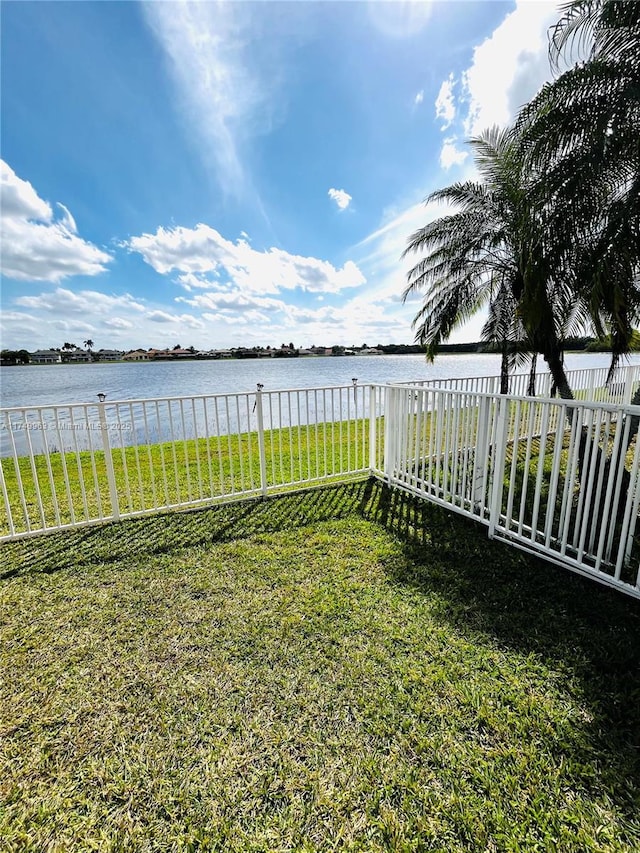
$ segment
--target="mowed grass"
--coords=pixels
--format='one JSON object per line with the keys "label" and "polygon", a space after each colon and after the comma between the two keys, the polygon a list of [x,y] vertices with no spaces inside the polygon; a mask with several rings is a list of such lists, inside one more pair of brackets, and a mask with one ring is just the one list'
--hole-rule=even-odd
{"label": "mowed grass", "polygon": [[3,546],[0,837],[7,851],[296,851],[634,851],[640,848],[640,608],[636,602],[487,540],[484,529],[438,508],[366,482],[48,536]]}
{"label": "mowed grass", "polygon": [[[210,502],[237,495],[259,493],[262,487],[258,436],[254,431],[237,434],[127,447],[114,447],[110,455],[113,472],[118,513],[122,515],[146,512],[156,508]],[[28,457],[0,458],[11,518],[15,532],[56,527],[113,516],[114,510],[107,472],[107,460],[104,451],[56,452]],[[369,468],[369,433],[368,420],[354,420],[298,426],[264,431],[264,470],[266,487],[273,490],[285,484],[345,480],[343,472]],[[9,515],[4,501],[0,501],[0,536],[10,533]],[[381,418],[376,430],[382,431]]]}

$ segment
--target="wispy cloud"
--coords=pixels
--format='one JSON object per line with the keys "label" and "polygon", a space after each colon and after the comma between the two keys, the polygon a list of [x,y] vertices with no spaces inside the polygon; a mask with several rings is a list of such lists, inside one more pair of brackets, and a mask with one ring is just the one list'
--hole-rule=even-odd
{"label": "wispy cloud", "polygon": [[206,327],[204,320],[189,313],[177,313],[163,306],[145,304],[129,294],[114,295],[92,290],[74,291],[59,287],[36,295],[21,296],[14,299],[14,305],[20,310],[3,312],[0,318],[3,334],[11,340],[17,340],[28,331],[33,346],[60,345],[62,333],[69,341],[83,332],[90,333],[99,345],[116,344],[122,347],[137,346],[146,341],[145,346],[158,343],[166,345],[185,328],[195,333],[203,333]]}
{"label": "wispy cloud", "polygon": [[418,34],[427,26],[432,12],[433,0],[420,0],[420,2],[382,2],[376,0],[367,4],[370,19],[375,28],[382,34],[389,38],[400,39],[409,38]]}
{"label": "wispy cloud", "polygon": [[149,25],[166,56],[177,94],[179,106],[200,142],[205,159],[212,159],[220,185],[227,194],[238,197],[246,196],[252,184],[242,157],[242,141],[256,130],[260,114],[268,111],[270,95],[263,77],[254,72],[251,60],[250,39],[251,22],[246,3],[210,2],[146,2],[143,8]]}
{"label": "wispy cloud", "polygon": [[489,37],[475,47],[471,64],[458,78],[451,74],[442,84],[436,102],[436,116],[444,120],[443,131],[455,121],[464,137],[474,136],[494,124],[504,125],[512,121],[519,108],[531,98],[551,75],[548,57],[547,29],[558,18],[557,3],[552,0],[540,0],[534,3],[529,0],[517,0],[515,8],[501,22]]}
{"label": "wispy cloud", "polygon": [[452,72],[447,79],[443,81],[435,102],[436,112],[436,117],[443,120],[442,130],[446,129],[454,120],[456,111],[453,94],[454,77]]}
{"label": "wispy cloud", "polygon": [[99,315],[104,315],[112,309],[117,309],[121,312],[126,313],[135,312],[139,314],[145,311],[144,305],[128,294],[117,296],[110,295],[95,291],[86,291],[74,292],[65,288],[58,288],[54,291],[38,295],[18,297],[15,301],[18,305],[33,309],[42,310],[52,313],[59,313],[66,316],[73,314],[84,316],[95,313]]}
{"label": "wispy cloud", "polygon": [[516,0],[516,5],[487,38],[475,47],[470,65],[457,76],[452,73],[443,81],[435,102],[436,117],[442,121],[441,131],[449,131],[442,143],[439,161],[442,169],[447,170],[455,166],[461,166],[467,159],[467,153],[458,146],[458,139],[475,136],[493,125],[506,125],[512,121],[520,107],[530,99],[551,76],[547,46],[547,30],[557,18],[557,4],[551,0],[540,0],[534,3],[529,0]]}

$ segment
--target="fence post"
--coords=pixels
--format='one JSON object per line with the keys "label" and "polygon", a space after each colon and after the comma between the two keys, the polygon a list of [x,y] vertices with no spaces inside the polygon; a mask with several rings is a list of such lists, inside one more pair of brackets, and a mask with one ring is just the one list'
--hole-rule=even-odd
{"label": "fence post", "polygon": [[500,514],[502,501],[504,472],[505,468],[507,439],[508,411],[509,402],[503,395],[498,403],[497,425],[493,458],[492,484],[488,537],[493,539]]}
{"label": "fence post", "polygon": [[369,468],[372,475],[377,469],[377,448],[376,444],[377,438],[376,400],[377,394],[377,387],[370,384],[369,389]]}
{"label": "fence post", "polygon": [[631,404],[633,394],[633,390],[636,371],[636,367],[630,365],[625,368],[625,378],[624,397],[620,404],[627,405]]}
{"label": "fence post", "polygon": [[104,454],[106,472],[113,518],[118,521],[120,516],[118,495],[116,485],[115,475],[112,452],[110,444],[109,432],[106,417],[105,400],[107,396],[103,393],[98,393],[98,416]]}
{"label": "fence post", "polygon": [[266,464],[265,445],[264,428],[263,411],[262,392],[264,385],[261,383],[257,383],[256,400],[257,430],[259,454],[260,476],[260,487],[263,495],[267,495],[267,483]]}

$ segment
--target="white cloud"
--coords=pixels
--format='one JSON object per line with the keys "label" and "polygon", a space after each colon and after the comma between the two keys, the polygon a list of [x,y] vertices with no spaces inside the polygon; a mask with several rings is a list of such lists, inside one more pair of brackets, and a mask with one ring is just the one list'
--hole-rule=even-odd
{"label": "white cloud", "polygon": [[243,344],[256,343],[263,344],[271,338],[302,339],[308,342],[317,341],[352,343],[363,336],[376,337],[387,341],[407,338],[407,321],[397,322],[388,309],[388,303],[375,302],[366,297],[357,297],[341,305],[328,305],[301,307],[289,304],[282,300],[236,292],[232,293],[201,293],[188,297],[177,297],[176,302],[187,304],[202,311],[202,318],[214,326],[220,323],[230,327],[243,326]]}
{"label": "white cloud", "polygon": [[77,234],[77,226],[74,218],[66,206],[59,202],[56,204],[63,212],[63,217],[59,224],[65,230],[70,234]]}
{"label": "white cloud", "polygon": [[37,296],[24,296],[16,298],[15,303],[28,308],[66,315],[70,313],[91,315],[105,313],[115,308],[126,311],[145,312],[145,306],[127,294],[120,296],[110,296],[97,291],[84,291],[76,292],[63,288],[58,288],[50,293],[43,293]]}
{"label": "white cloud", "polygon": [[186,304],[203,311],[202,317],[210,321],[222,321],[226,323],[237,323],[258,322],[269,327],[279,324],[292,326],[299,322],[306,322],[311,318],[327,317],[328,312],[335,312],[334,308],[302,309],[278,299],[253,295],[236,291],[232,293],[213,293],[195,294],[193,298],[177,297],[175,301]]}
{"label": "white cloud", "polygon": [[[216,290],[220,290],[224,291],[229,289],[229,285],[218,280],[220,275],[219,271],[215,270],[205,274],[197,274],[189,272],[178,275],[176,281],[186,292],[191,292],[195,289]],[[214,276],[214,280],[206,276]]]}
{"label": "white cloud", "polygon": [[250,295],[238,291],[231,293],[214,293],[196,294],[192,298],[176,297],[175,301],[214,312],[221,311],[241,312],[253,309],[272,312],[286,311],[288,306],[285,302],[273,298]]}
{"label": "white cloud", "polygon": [[[393,213],[383,225],[364,239],[355,247],[354,252],[359,258],[359,263],[366,268],[371,268],[377,272],[382,268],[389,267],[400,269],[400,256],[406,247],[408,235],[435,217],[440,209],[435,204],[425,207],[424,203],[420,202],[411,205],[400,212]],[[358,255],[365,249],[365,254]]]}
{"label": "white cloud", "polygon": [[148,319],[155,323],[177,323],[185,326],[191,329],[202,329],[205,325],[202,321],[188,314],[176,315],[178,314],[171,314],[162,310],[155,310],[150,312],[146,315]]}
{"label": "white cloud", "polygon": [[158,310],[150,312],[147,316],[150,320],[154,322],[166,323],[169,322],[174,322],[175,317],[171,315],[164,311]]}
{"label": "white cloud", "polygon": [[59,282],[72,275],[95,275],[104,271],[111,256],[94,245],[78,237],[75,221],[66,207],[58,203],[63,212],[62,220],[54,221],[52,208],[46,201],[42,200],[29,182],[19,178],[5,161],[0,160],[0,208],[2,215],[2,226],[0,236],[0,261],[2,274],[14,280]]}
{"label": "white cloud", "polygon": [[120,317],[114,317],[109,319],[102,322],[103,326],[110,329],[126,330],[134,327],[134,324],[128,320]]}
{"label": "white cloud", "polygon": [[12,311],[3,311],[0,315],[0,321],[11,322],[17,322],[32,321],[36,318],[32,315],[24,312]]}
{"label": "white cloud", "polygon": [[461,165],[468,158],[468,151],[457,148],[455,137],[447,137],[444,141],[441,149],[439,161],[442,168],[446,170],[450,169],[453,165]]}
{"label": "white cloud", "polygon": [[345,190],[332,188],[328,190],[328,196],[335,201],[339,210],[344,210],[349,207],[350,202],[352,201],[352,198]]}
{"label": "white cloud", "polygon": [[342,268],[337,268],[327,261],[290,254],[282,249],[274,248],[261,252],[253,248],[243,239],[234,243],[222,237],[215,229],[202,223],[191,229],[180,227],[169,229],[159,227],[154,235],[146,233],[131,239],[127,245],[130,250],[141,254],[145,261],[158,273],[165,274],[175,271],[180,272],[179,283],[188,287],[203,287],[207,277],[213,275],[216,280],[211,280],[211,289],[236,288],[249,293],[275,293],[285,290],[299,289],[309,292],[326,292],[337,293],[347,288],[359,287],[366,279],[353,261],[347,261]]}
{"label": "white cloud", "polygon": [[414,100],[414,104],[417,105],[421,104],[424,100],[424,90],[420,90],[415,96]]}
{"label": "white cloud", "polygon": [[74,320],[70,321],[64,320],[56,320],[51,323],[51,326],[56,329],[65,332],[72,332],[93,333],[96,331],[96,327],[92,325],[79,320]]}
{"label": "white cloud", "polygon": [[453,94],[454,80],[453,72],[447,78],[442,84],[435,102],[436,112],[436,117],[443,120],[442,130],[446,129],[452,122],[455,118],[456,112]]}
{"label": "white cloud", "polygon": [[53,216],[51,206],[40,198],[30,182],[20,179],[4,160],[0,160],[2,213],[3,219],[18,219],[50,221]]}
{"label": "white cloud", "polygon": [[[357,295],[345,308],[353,313],[368,326],[367,341],[371,343],[376,338],[382,342],[412,340],[414,336],[411,326],[421,298],[419,294],[403,303],[401,298],[407,282],[406,273],[420,258],[414,255],[400,259],[411,234],[435,219],[448,214],[450,210],[448,205],[432,202],[426,205],[422,201],[408,205],[400,210],[390,211],[387,221],[353,248],[352,254],[367,276],[367,295]],[[452,337],[452,341],[479,340],[479,327],[475,324],[469,329]],[[379,322],[383,319],[387,326],[387,332]]]}
{"label": "white cloud", "polygon": [[464,110],[463,129],[465,136],[473,136],[495,124],[503,126],[511,121],[520,107],[534,96],[543,84],[552,77],[548,59],[548,29],[558,18],[557,3],[545,1],[517,0],[515,9],[506,16],[490,37],[474,49],[472,63],[461,76],[461,92],[458,102],[459,111]]}
{"label": "white cloud", "polygon": [[89,290],[76,293],[64,288],[58,288],[52,292],[45,292],[32,296],[20,296],[13,301],[16,306],[26,310],[4,311],[1,317],[4,345],[26,346],[30,350],[40,347],[60,346],[63,339],[72,340],[85,333],[89,334],[100,347],[116,347],[124,349],[139,346],[168,346],[183,329],[193,332],[195,337],[206,332],[207,323],[191,313],[178,313],[159,305],[148,306],[126,294],[117,296]]}
{"label": "white cloud", "polygon": [[269,123],[271,114],[271,92],[276,71],[259,75],[252,70],[253,58],[258,41],[250,39],[252,14],[245,4],[216,2],[187,2],[167,3],[151,1],[143,4],[146,20],[165,54],[178,96],[178,104],[194,130],[206,158],[213,159],[219,181],[226,193],[240,197],[245,193],[250,183],[245,173],[241,152],[243,140]]}

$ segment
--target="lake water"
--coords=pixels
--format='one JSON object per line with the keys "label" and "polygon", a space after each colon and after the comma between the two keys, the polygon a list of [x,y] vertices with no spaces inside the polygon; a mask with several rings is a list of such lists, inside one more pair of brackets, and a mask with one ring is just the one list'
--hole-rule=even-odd
{"label": "lake water", "polygon": [[[312,358],[129,363],[110,363],[5,367],[0,370],[0,403],[2,408],[83,402],[96,403],[98,393],[106,393],[108,401],[161,397],[204,395],[255,391],[257,383],[263,383],[265,390],[350,385],[355,376],[360,384],[497,375],[501,366],[499,356],[479,354],[440,355],[432,365],[422,356],[392,356],[316,357]],[[576,354],[566,355],[567,369],[582,369],[608,366],[608,354]],[[630,364],[640,364],[640,355],[631,357]],[[540,357],[537,367],[541,373],[546,366]]]}

